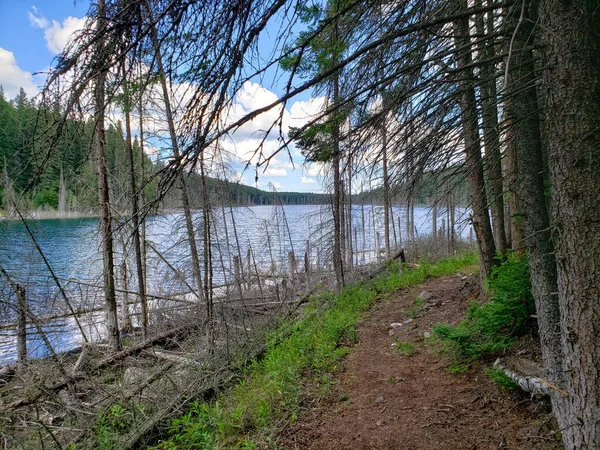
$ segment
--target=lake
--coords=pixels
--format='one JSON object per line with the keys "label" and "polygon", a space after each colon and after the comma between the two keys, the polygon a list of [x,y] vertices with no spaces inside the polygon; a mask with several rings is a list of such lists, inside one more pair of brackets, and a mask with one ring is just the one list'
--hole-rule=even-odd
{"label": "lake", "polygon": [[[323,205],[290,205],[285,207],[263,206],[224,208],[216,207],[213,212],[213,235],[211,241],[213,256],[213,284],[221,285],[233,279],[233,257],[239,254],[245,263],[248,249],[252,249],[252,254],[259,272],[287,271],[288,252],[293,250],[298,261],[302,260],[309,240],[312,264],[330,265],[331,219],[330,207]],[[40,248],[71,301],[73,308],[100,308],[83,326],[91,339],[102,339],[102,264],[98,218],[79,219],[55,219],[28,221],[29,226]],[[48,269],[22,223],[17,221],[0,221],[0,263],[15,282],[25,286],[30,311],[37,316],[67,311],[64,300]],[[146,240],[152,245],[147,248],[147,289],[150,294],[158,296],[187,291],[195,284],[191,275],[189,252],[182,213],[148,217],[146,228]],[[383,247],[383,207],[354,205],[352,209],[353,223],[358,241],[353,245],[358,249],[374,249],[377,231],[382,236],[379,244]],[[16,359],[14,330],[5,326],[15,320],[15,295],[5,278],[0,278],[0,365]],[[115,258],[117,285],[122,290],[136,291],[130,229],[126,222],[116,222]],[[44,329],[56,351],[63,351],[80,345],[81,336],[73,319],[67,317],[44,323]],[[431,233],[431,208],[415,207],[415,226],[420,237]],[[27,348],[31,358],[47,355],[47,348],[39,338],[34,325],[29,325],[28,333],[32,336]],[[457,233],[466,239],[469,234],[466,218],[468,210],[456,208]],[[397,229],[399,216],[402,226],[402,242],[406,240],[405,207],[393,207],[394,223]],[[199,250],[202,255],[202,212],[194,212]],[[368,262],[375,254],[361,253],[359,262]],[[444,217],[439,209],[438,220],[439,225]],[[362,232],[363,215],[365,226],[364,237]],[[126,284],[122,276],[125,272],[128,278]]]}

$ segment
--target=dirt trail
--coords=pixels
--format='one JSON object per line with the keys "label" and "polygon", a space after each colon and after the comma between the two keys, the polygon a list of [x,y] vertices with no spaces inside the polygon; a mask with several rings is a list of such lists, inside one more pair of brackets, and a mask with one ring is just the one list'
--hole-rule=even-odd
{"label": "dirt trail", "polygon": [[[448,373],[449,357],[434,350],[432,346],[424,342],[425,333],[430,333],[432,325],[441,322],[455,323],[462,319],[470,302],[475,298],[475,277],[453,276],[435,279],[412,289],[398,292],[390,301],[380,302],[358,328],[359,341],[335,377],[335,387],[325,399],[313,398],[297,424],[286,430],[280,443],[286,449],[557,449],[561,447],[551,428],[552,421],[543,404],[532,402],[526,397],[517,399],[490,381],[480,368],[464,374]],[[413,321],[391,330],[390,324],[407,322],[406,311],[412,307],[416,298],[424,290],[432,295],[425,303],[426,307]],[[411,356],[401,355],[394,344],[396,340],[411,344],[403,346],[405,353],[415,352]]]}

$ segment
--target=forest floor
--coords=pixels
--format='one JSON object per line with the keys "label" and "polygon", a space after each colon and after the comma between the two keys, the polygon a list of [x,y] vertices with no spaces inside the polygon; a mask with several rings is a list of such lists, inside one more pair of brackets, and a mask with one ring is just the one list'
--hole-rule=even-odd
{"label": "forest floor", "polygon": [[[285,449],[529,449],[562,449],[547,402],[533,401],[527,394],[512,393],[490,380],[484,372],[484,363],[479,363],[463,373],[451,373],[452,356],[443,350],[443,345],[431,338],[433,325],[442,322],[455,324],[464,318],[469,304],[478,297],[476,276],[459,274],[434,279],[415,287],[399,291],[376,305],[358,327],[359,341],[335,373],[331,390],[323,396],[315,389],[296,423],[287,427],[280,436],[279,446]],[[415,300],[424,291],[429,298],[421,307],[415,307]],[[394,323],[403,325],[396,328],[390,326]]]}

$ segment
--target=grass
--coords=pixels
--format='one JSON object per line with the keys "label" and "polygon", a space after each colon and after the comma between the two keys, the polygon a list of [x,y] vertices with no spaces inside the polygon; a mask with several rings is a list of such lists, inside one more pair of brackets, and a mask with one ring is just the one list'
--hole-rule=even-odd
{"label": "grass", "polygon": [[512,380],[502,369],[494,367],[495,368],[485,368],[484,370],[487,375],[490,379],[509,391],[520,391],[519,385]]}
{"label": "grass", "polygon": [[[474,303],[470,306],[466,318],[457,325],[439,324],[433,327],[436,339],[443,341],[443,349],[452,355],[453,359],[447,370],[452,373],[465,373],[475,366],[505,352],[514,344],[518,337],[530,332],[533,322],[531,317],[535,310],[531,289],[527,259],[523,256],[511,255],[507,261],[495,268],[487,282],[490,289],[490,301],[484,304]],[[489,378],[504,388],[513,391],[520,388],[502,370],[490,367],[483,369]]]}
{"label": "grass", "polygon": [[[474,254],[468,254],[430,264],[422,264],[418,269],[398,274],[398,264],[392,264],[386,273],[372,280],[347,287],[339,294],[326,293],[312,299],[301,319],[283,324],[277,332],[273,333],[263,359],[254,361],[246,368],[239,382],[230,390],[221,394],[217,401],[209,403],[194,403],[184,415],[174,421],[169,432],[169,438],[159,443],[155,448],[162,450],[204,448],[276,448],[275,439],[277,430],[285,424],[295,421],[302,401],[305,379],[309,379],[328,390],[333,382],[333,374],[341,358],[349,352],[349,346],[357,341],[356,325],[366,312],[380,297],[396,290],[424,282],[427,278],[455,273],[466,266],[473,266],[477,262]],[[284,340],[276,340],[280,335],[288,335]]]}
{"label": "grass", "polygon": [[388,377],[385,381],[390,384],[395,384],[399,383],[407,381],[406,380],[406,379],[402,377],[397,377],[397,376],[395,377]]}
{"label": "grass", "polygon": [[143,415],[145,411],[145,406],[130,402],[124,405],[121,403],[114,404],[107,410],[102,412],[98,415],[94,429],[94,434],[96,441],[94,448],[98,450],[106,450],[113,449],[117,446],[118,436],[129,431],[134,426],[135,422],[136,416]]}
{"label": "grass", "polygon": [[437,336],[445,340],[452,346],[459,360],[466,362],[499,354],[511,347],[518,337],[528,332],[533,322],[531,316],[535,311],[534,301],[531,292],[528,264],[525,258],[517,256],[511,256],[509,260],[494,269],[488,283],[491,294],[490,301],[484,304],[472,303],[467,314],[467,318],[454,327],[447,324],[437,324],[433,329]]}
{"label": "grass", "polygon": [[409,342],[403,342],[396,339],[394,343],[392,344],[396,349],[397,353],[402,356],[406,356],[408,357],[413,356],[416,352],[416,348],[414,344]]}
{"label": "grass", "polygon": [[412,306],[407,310],[404,313],[407,318],[411,318],[414,319],[420,317],[425,311],[425,305],[424,300],[419,297],[417,297],[414,302]]}

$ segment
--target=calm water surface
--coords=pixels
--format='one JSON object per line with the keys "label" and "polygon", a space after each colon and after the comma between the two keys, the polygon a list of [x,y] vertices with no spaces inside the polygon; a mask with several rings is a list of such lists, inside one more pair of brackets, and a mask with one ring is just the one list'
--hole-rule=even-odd
{"label": "calm water surface", "polygon": [[[320,262],[326,264],[329,257],[326,249],[331,239],[330,211],[327,206],[303,205],[279,207],[266,206],[215,208],[211,243],[213,255],[214,284],[220,285],[233,279],[232,260],[239,253],[246,262],[247,249],[252,249],[259,271],[287,270],[287,254],[292,249],[300,260],[309,240],[313,264],[321,251]],[[102,266],[98,218],[40,220],[28,222],[38,244],[75,308],[102,307]],[[14,282],[25,285],[30,311],[38,317],[59,311],[67,312],[65,303],[50,272],[21,222],[0,222],[0,264],[10,275]],[[157,295],[189,291],[188,285],[195,285],[190,270],[190,258],[182,213],[149,217],[147,221],[146,238],[156,250],[147,247],[147,276],[148,292]],[[5,326],[14,321],[14,293],[3,276],[0,280],[0,326],[0,356],[0,364],[12,361],[16,358],[14,330]],[[378,206],[355,206],[352,211],[354,227],[358,230],[356,248],[375,248],[375,231],[383,235],[383,209]],[[127,288],[133,291],[136,284],[131,243],[131,233],[126,224],[116,225],[115,260],[119,288],[124,289],[123,273],[127,273]],[[68,317],[44,323],[44,330],[56,351],[63,351],[78,346],[82,338],[74,320]],[[90,339],[103,339],[103,312],[99,312],[80,321]],[[415,225],[420,236],[431,232],[431,212],[429,208],[415,207]],[[28,351],[31,357],[39,357],[48,353],[33,324],[29,326]],[[401,218],[403,241],[405,238],[405,207],[393,207],[396,228],[397,218]],[[466,214],[465,210],[456,208],[456,221],[464,221]],[[194,217],[198,230],[202,230],[201,212],[197,212]],[[468,228],[463,224],[459,231],[464,237],[468,236]],[[202,254],[202,236],[198,233],[197,238],[200,253]],[[365,225],[364,242],[362,233],[363,213]],[[444,216],[438,211],[439,224]]]}

